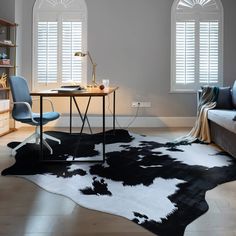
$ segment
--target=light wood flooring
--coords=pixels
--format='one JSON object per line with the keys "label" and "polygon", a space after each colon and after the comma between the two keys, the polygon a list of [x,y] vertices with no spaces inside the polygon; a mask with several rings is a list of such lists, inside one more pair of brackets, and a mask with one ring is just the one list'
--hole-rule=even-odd
{"label": "light wood flooring", "polygon": [[[153,234],[124,218],[96,211],[86,209],[78,205],[66,197],[50,193],[42,189],[30,182],[20,178],[7,176],[7,177],[0,176],[0,236],[73,236],[77,235],[84,236],[109,236],[147,236]],[[208,192],[206,198],[210,207],[209,211],[187,227],[185,236],[236,236],[236,181],[224,184]],[[10,151],[6,146],[7,142],[22,140],[34,131],[29,128],[20,128],[19,130],[0,138],[0,171],[14,163],[14,157],[10,157]],[[173,129],[161,128],[138,128],[134,129],[129,129],[133,132],[164,137],[168,139],[172,139],[181,135],[187,133],[188,129],[172,128]]]}

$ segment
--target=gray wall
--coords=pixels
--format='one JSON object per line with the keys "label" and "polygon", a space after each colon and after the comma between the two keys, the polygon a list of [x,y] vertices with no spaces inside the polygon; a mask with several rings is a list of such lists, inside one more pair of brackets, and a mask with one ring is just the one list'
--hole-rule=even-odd
{"label": "gray wall", "polygon": [[236,80],[236,29],[235,25],[236,19],[236,1],[234,0],[223,0],[222,3],[223,3],[224,11],[224,84],[227,85],[232,85],[235,80]]}
{"label": "gray wall", "polygon": [[1,18],[14,22],[15,20],[15,0],[0,0],[0,18]]}
{"label": "gray wall", "polygon": [[[105,78],[110,80],[111,84],[120,86],[117,96],[117,112],[121,115],[130,115],[134,114],[136,110],[131,107],[131,102],[139,100],[144,101],[151,101],[153,107],[140,110],[140,116],[181,117],[190,117],[196,115],[196,94],[169,93],[170,89],[170,73],[171,17],[171,6],[174,0],[86,0],[88,9],[88,48],[94,60],[98,64],[97,71],[98,80]],[[30,80],[32,76],[32,9],[35,0],[15,0],[16,4],[15,11],[11,10],[13,1],[0,0],[1,5],[0,16],[16,19],[20,25],[19,29],[21,32],[18,42],[21,53],[18,63],[21,74]],[[236,0],[222,0],[224,12],[224,85],[232,85],[236,77],[236,27],[234,26],[236,19]],[[98,112],[94,102],[93,107],[94,113]]]}

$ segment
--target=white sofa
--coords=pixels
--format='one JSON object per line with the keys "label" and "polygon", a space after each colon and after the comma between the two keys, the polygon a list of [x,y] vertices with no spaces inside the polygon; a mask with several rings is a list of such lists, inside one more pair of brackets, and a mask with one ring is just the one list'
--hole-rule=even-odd
{"label": "white sofa", "polygon": [[220,88],[216,108],[208,111],[208,117],[210,128],[211,137],[212,141],[222,148],[222,149],[230,154],[236,158],[236,119],[235,121],[236,113],[236,82],[235,82],[232,89],[228,87]]}

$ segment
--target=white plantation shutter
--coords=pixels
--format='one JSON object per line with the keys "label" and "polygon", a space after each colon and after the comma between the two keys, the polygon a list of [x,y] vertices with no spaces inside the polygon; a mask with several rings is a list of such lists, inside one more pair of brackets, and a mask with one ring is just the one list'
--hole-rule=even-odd
{"label": "white plantation shutter", "polygon": [[82,79],[82,62],[81,58],[75,57],[74,54],[77,51],[82,51],[82,22],[63,22],[62,25],[62,81],[63,83],[74,82],[80,83]]}
{"label": "white plantation shutter", "polygon": [[185,84],[194,83],[195,79],[195,23],[193,22],[177,22],[176,25],[176,83],[183,84]]}
{"label": "white plantation shutter", "polygon": [[38,83],[56,83],[57,81],[57,59],[58,43],[57,39],[58,35],[58,27],[57,22],[38,22],[38,35],[37,62],[38,60],[37,67]]}
{"label": "white plantation shutter", "polygon": [[171,19],[172,25],[171,70],[171,91],[175,92],[182,91],[191,92],[196,91],[203,85],[223,86],[223,7],[220,0],[175,0],[172,6],[172,10]]}
{"label": "white plantation shutter", "polygon": [[84,84],[87,82],[87,57],[86,59],[74,56],[75,52],[81,51],[82,52],[87,53],[87,6],[85,0],[74,0],[70,1],[66,0],[57,0],[53,1],[45,0],[36,0],[33,9],[33,88],[34,90],[38,90],[56,88],[62,85],[67,85],[74,82]]}
{"label": "white plantation shutter", "polygon": [[200,60],[199,65],[200,63],[200,68],[199,77],[200,83],[206,84],[217,83],[218,81],[218,72],[219,44],[219,26],[218,22],[200,22]]}

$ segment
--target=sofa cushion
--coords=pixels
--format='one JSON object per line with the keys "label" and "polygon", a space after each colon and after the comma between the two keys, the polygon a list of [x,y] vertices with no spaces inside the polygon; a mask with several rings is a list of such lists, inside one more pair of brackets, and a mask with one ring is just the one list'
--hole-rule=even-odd
{"label": "sofa cushion", "polygon": [[236,112],[236,111],[232,110],[225,110],[217,109],[213,109],[208,111],[208,119],[221,126],[234,133],[236,133],[236,121],[233,121],[234,116],[235,118]]}
{"label": "sofa cushion", "polygon": [[236,81],[235,81],[232,88],[232,103],[234,108],[236,108]]}
{"label": "sofa cushion", "polygon": [[229,87],[219,87],[219,91],[218,96],[216,102],[216,108],[219,109],[233,109],[232,101],[231,88]]}

